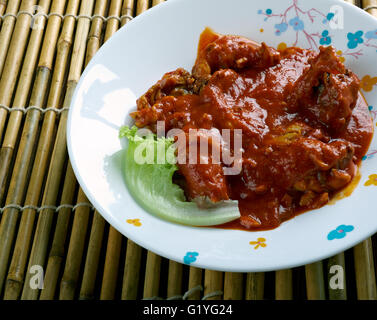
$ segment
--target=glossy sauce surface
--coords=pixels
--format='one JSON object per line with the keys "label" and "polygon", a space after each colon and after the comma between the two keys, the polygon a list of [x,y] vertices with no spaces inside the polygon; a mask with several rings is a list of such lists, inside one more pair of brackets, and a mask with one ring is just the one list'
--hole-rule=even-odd
{"label": "glossy sauce surface", "polygon": [[191,75],[180,69],[166,75],[156,86],[138,100],[138,111],[133,115],[139,127],[153,127],[157,121],[165,121],[166,129],[179,128],[187,132],[191,129],[242,129],[242,169],[240,175],[224,176],[222,168],[227,165],[213,163],[210,155],[207,164],[179,165],[180,172],[185,181],[184,186],[188,198],[209,197],[213,202],[230,199],[238,200],[242,218],[218,227],[248,230],[272,229],[296,215],[325,205],[338,193],[352,183],[362,159],[368,149],[373,133],[373,128],[367,105],[359,90],[357,77],[344,67],[330,48],[321,48],[321,53],[297,48],[288,48],[281,52],[240,37],[218,35],[207,29],[200,39],[197,61]]}

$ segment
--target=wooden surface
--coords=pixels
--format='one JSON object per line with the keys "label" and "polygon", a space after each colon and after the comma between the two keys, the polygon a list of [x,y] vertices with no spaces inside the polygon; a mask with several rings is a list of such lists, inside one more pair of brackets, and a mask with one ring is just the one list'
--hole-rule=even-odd
{"label": "wooden surface", "polygon": [[[376,235],[345,252],[325,260],[293,269],[262,273],[235,273],[204,270],[167,260],[140,247],[124,237],[111,227],[91,205],[76,180],[68,158],[65,138],[67,113],[73,93],[83,70],[102,44],[131,19],[163,1],[159,0],[0,0],[0,107],[0,161],[0,206],[1,210],[0,235],[0,299],[19,299],[41,300],[56,299],[125,299],[205,299],[246,300],[269,299],[285,300],[294,299],[329,299],[333,300],[354,299],[377,299],[375,268],[377,244]],[[369,13],[377,16],[377,0],[351,1],[347,2],[367,8]],[[331,284],[335,268],[341,268],[345,279],[342,289],[334,289]],[[41,266],[43,273],[43,289],[38,288],[39,283],[36,279],[36,266]],[[30,106],[44,108],[44,113],[34,108],[23,111]]]}

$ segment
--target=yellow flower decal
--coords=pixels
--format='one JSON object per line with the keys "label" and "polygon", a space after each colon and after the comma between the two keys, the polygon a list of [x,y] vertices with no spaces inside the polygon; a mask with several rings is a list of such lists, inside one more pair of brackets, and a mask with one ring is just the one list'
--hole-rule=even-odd
{"label": "yellow flower decal", "polygon": [[140,219],[129,219],[128,218],[127,223],[134,225],[136,227],[140,227],[142,225],[140,221]]}
{"label": "yellow flower decal", "polygon": [[250,241],[249,244],[254,246],[254,249],[258,249],[260,247],[265,247],[268,245],[264,242],[266,242],[266,239],[262,237],[260,238],[258,238],[257,241]]}
{"label": "yellow flower decal", "polygon": [[373,77],[373,78],[369,75],[365,75],[361,80],[360,86],[363,90],[367,92],[372,91],[373,87],[373,86],[377,84],[377,77]]}
{"label": "yellow flower decal", "polygon": [[364,185],[366,186],[370,186],[372,185],[377,186],[377,174],[373,174],[369,176],[369,180],[367,181],[366,181]]}
{"label": "yellow flower decal", "polygon": [[345,62],[345,57],[343,56],[343,52],[340,50],[339,49],[336,53],[340,61],[343,63]]}
{"label": "yellow flower decal", "polygon": [[287,44],[283,42],[279,43],[279,45],[277,46],[277,50],[282,51],[283,51],[287,48]]}

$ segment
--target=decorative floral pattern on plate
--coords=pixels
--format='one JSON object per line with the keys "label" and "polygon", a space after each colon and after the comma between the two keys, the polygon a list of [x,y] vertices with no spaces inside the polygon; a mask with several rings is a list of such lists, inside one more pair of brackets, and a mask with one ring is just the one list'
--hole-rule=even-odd
{"label": "decorative floral pattern on plate", "polygon": [[254,249],[258,249],[259,247],[263,247],[263,248],[267,246],[266,241],[266,239],[262,237],[261,237],[256,240],[258,241],[250,241],[249,244],[255,247],[254,248]]}
{"label": "decorative floral pattern on plate", "polygon": [[[292,46],[296,46],[302,36],[306,41],[308,49],[318,49],[319,45],[330,45],[333,41],[328,26],[332,27],[331,23],[335,23],[336,18],[334,12],[323,12],[315,8],[303,9],[303,5],[304,1],[292,0],[291,4],[283,11],[277,12],[270,8],[265,10],[259,9],[257,13],[263,16],[265,22],[274,21],[275,36],[280,36],[286,32],[292,31],[296,33],[295,37],[296,39]],[[360,56],[364,54],[364,48],[370,48],[377,49],[377,29],[371,30],[349,30],[344,40],[344,51],[339,50],[338,54],[341,58],[343,63],[346,55],[357,59]],[[318,30],[312,31],[308,31],[307,25],[318,27]]]}
{"label": "decorative floral pattern on plate", "polygon": [[334,230],[333,230],[328,234],[327,239],[329,240],[340,239],[345,237],[348,231],[349,232],[350,232],[354,230],[354,226],[350,225],[340,225]]}
{"label": "decorative floral pattern on plate", "polygon": [[361,79],[360,86],[364,91],[369,92],[373,90],[373,85],[374,87],[377,83],[377,77],[371,77],[370,75],[366,75]]}
{"label": "decorative floral pattern on plate", "polygon": [[364,185],[367,186],[377,186],[377,174],[374,174],[370,175],[368,180],[366,181]]}
{"label": "decorative floral pattern on plate", "polygon": [[128,219],[126,222],[135,226],[135,227],[139,227],[143,224],[140,222],[140,219]]}
{"label": "decorative floral pattern on plate", "polygon": [[184,263],[186,264],[190,264],[196,261],[199,254],[198,252],[187,252],[183,259]]}

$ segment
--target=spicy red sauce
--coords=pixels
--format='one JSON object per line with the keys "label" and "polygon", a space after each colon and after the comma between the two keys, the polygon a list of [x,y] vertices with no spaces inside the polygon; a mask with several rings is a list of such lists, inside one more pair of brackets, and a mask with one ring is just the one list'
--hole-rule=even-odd
{"label": "spicy red sauce", "polygon": [[168,73],[144,95],[138,101],[138,111],[133,114],[137,126],[155,129],[156,121],[164,121],[167,129],[178,128],[188,132],[190,128],[242,129],[242,169],[239,175],[227,176],[223,174],[224,164],[212,163],[209,154],[208,164],[178,165],[185,182],[184,187],[188,198],[206,197],[215,202],[230,199],[239,200],[241,219],[217,227],[248,230],[272,229],[296,215],[325,205],[341,190],[350,185],[369,146],[373,133],[373,126],[365,100],[359,91],[359,79],[341,63],[331,47],[321,47],[319,52],[290,47],[280,52],[264,44],[260,45],[243,37],[218,35],[208,29],[203,32],[199,44],[198,57],[191,74],[182,69]]}

